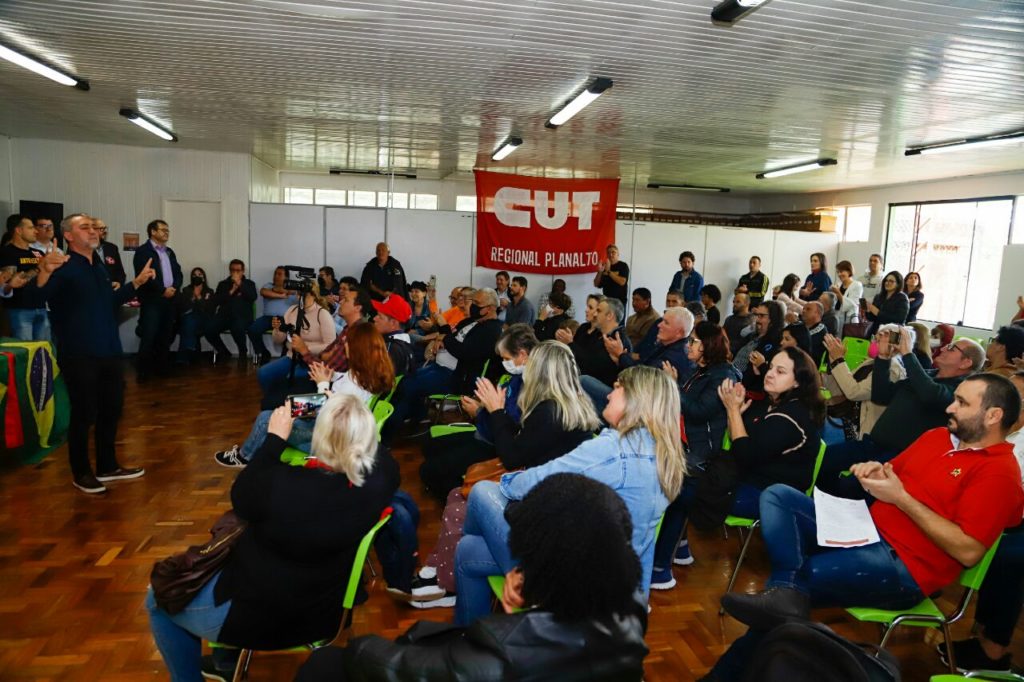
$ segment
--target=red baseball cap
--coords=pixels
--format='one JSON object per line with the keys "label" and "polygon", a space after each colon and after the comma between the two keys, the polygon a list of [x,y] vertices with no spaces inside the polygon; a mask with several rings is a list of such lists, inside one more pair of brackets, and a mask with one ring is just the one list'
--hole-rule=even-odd
{"label": "red baseball cap", "polygon": [[372,305],[378,313],[382,313],[394,319],[403,324],[407,322],[411,316],[411,307],[402,296],[392,295],[382,302],[375,300],[372,301]]}

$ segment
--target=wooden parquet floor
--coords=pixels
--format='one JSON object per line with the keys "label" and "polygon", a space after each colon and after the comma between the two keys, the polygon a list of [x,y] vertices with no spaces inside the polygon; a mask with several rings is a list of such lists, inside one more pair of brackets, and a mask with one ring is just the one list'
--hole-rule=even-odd
{"label": "wooden parquet floor", "polygon": [[[0,681],[128,681],[168,679],[151,638],[143,598],[153,562],[205,538],[211,522],[228,507],[228,491],[236,472],[216,465],[211,453],[244,439],[259,404],[253,368],[230,366],[192,368],[184,375],[137,386],[130,372],[118,447],[122,464],[144,466],[148,474],[142,479],[111,484],[106,496],[87,496],[72,488],[64,447],[33,468],[0,463]],[[679,584],[673,591],[653,593],[646,666],[648,682],[676,682],[700,678],[743,629],[735,620],[719,617],[716,607],[738,549],[736,538],[715,534],[691,538],[696,564],[674,570]],[[419,611],[391,600],[379,579],[370,584],[370,600],[356,611],[353,634],[377,633],[395,637],[418,619],[449,620],[451,609]],[[440,508],[422,492],[417,475],[419,448],[400,444],[394,451],[402,466],[403,486],[422,505],[421,548],[429,551],[436,537]],[[908,629],[895,635],[892,648],[902,661],[905,679],[916,682],[943,670],[920,631]],[[252,680],[290,680],[303,655],[256,654],[251,675]],[[756,539],[737,588],[755,590],[767,575],[763,548]],[[850,623],[841,610],[823,611],[820,616],[843,634],[864,641],[877,641],[874,627]],[[1014,654],[1018,662],[1024,660],[1024,637],[1018,632]],[[962,636],[969,621],[956,627]]]}

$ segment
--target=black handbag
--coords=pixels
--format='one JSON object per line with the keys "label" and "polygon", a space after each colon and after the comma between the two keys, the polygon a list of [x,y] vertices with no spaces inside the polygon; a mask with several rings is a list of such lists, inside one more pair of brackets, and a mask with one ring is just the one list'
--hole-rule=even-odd
{"label": "black handbag", "polygon": [[722,525],[732,508],[739,479],[738,466],[735,457],[730,452],[718,450],[710,456],[703,472],[697,475],[695,499],[689,510],[689,522],[698,530],[705,531],[714,529]]}
{"label": "black handbag", "polygon": [[246,527],[245,522],[238,518],[233,510],[229,510],[216,521],[210,531],[212,536],[210,540],[202,545],[191,546],[184,552],[170,556],[154,564],[149,578],[157,605],[168,613],[173,615],[182,611],[221,568],[228,557],[232,548]]}

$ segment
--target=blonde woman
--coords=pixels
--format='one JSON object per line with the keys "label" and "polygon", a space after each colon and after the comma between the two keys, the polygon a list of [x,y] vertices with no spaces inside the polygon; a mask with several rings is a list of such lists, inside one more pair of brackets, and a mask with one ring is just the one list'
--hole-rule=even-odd
{"label": "blonde woman", "polygon": [[[487,413],[477,417],[485,419],[496,455],[507,470],[540,466],[566,454],[592,438],[599,425],[597,414],[582,388],[576,363],[569,347],[558,341],[544,341],[530,351],[523,375],[523,385],[517,404],[522,416],[518,422],[505,411],[506,391],[483,378],[478,380],[476,394],[481,410]],[[403,595],[391,589],[392,594],[413,600],[412,605],[419,608],[451,606],[455,599],[454,557],[456,547],[462,534],[466,510],[466,500],[460,488],[453,488],[448,495],[442,519],[442,529],[434,550],[414,581],[411,595]]]}
{"label": "blonde woman", "polygon": [[[335,341],[337,334],[332,317],[315,281],[310,291],[303,296],[304,321],[300,329],[287,333],[282,330],[282,326],[290,325],[295,326],[298,312],[298,305],[289,306],[282,318],[274,317],[271,322],[274,343],[285,345],[288,352],[285,356],[263,365],[256,375],[265,395],[277,384],[287,379],[292,365],[291,353],[293,349],[302,354],[309,353],[317,356],[328,346]],[[303,378],[308,376],[308,368],[303,362],[296,362],[294,377]]]}
{"label": "blonde woman", "polygon": [[[279,461],[294,423],[287,405],[274,410],[269,423],[269,434],[250,464],[238,474],[230,492],[234,511],[247,524],[223,567],[180,613],[171,614],[157,605],[151,590],[146,599],[153,635],[174,682],[185,682],[200,679],[202,638],[242,648],[286,648],[333,636],[339,628],[343,610],[338,587],[339,576],[348,575],[361,537],[373,526],[399,486],[398,464],[378,448],[375,420],[365,404],[353,395],[335,395],[326,402],[316,421],[312,441],[317,466],[293,467]],[[233,662],[222,658],[217,666],[222,674],[233,667]]]}
{"label": "blonde woman", "polygon": [[[469,499],[465,531],[456,554],[456,580],[459,596],[456,606],[456,624],[467,625],[490,611],[490,591],[487,575],[506,575],[516,567],[508,548],[508,525],[504,518],[504,509],[510,501],[522,499],[538,482],[555,473],[579,473],[610,486],[625,502],[633,521],[632,546],[641,562],[642,570],[640,587],[645,597],[649,590],[653,558],[655,529],[670,500],[675,499],[681,488],[686,467],[680,437],[680,399],[677,384],[663,371],[644,366],[634,366],[622,372],[615,383],[602,416],[610,426],[569,453],[544,465],[503,476],[500,483],[481,482],[475,486]],[[565,561],[575,560],[568,547]]]}

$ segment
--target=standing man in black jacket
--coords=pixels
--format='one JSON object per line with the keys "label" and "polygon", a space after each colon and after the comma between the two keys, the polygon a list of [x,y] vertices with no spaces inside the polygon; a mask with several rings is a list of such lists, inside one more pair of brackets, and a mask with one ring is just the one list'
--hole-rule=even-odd
{"label": "standing man in black jacket", "polygon": [[213,347],[218,357],[227,358],[231,356],[219,334],[229,330],[237,347],[239,360],[243,362],[247,359],[246,331],[253,321],[254,305],[258,293],[253,281],[245,277],[245,263],[239,259],[233,259],[229,265],[229,276],[218,284],[213,297],[213,302],[216,307],[216,312],[205,334],[206,338]]}
{"label": "standing man in black jacket", "polygon": [[363,270],[361,278],[361,285],[369,291],[373,299],[380,301],[385,299],[393,293],[407,299],[407,291],[406,276],[400,262],[391,256],[389,247],[386,242],[381,242],[376,245],[376,257],[368,261]]}
{"label": "standing man in black jacket", "polygon": [[141,382],[146,380],[153,371],[166,372],[169,366],[168,353],[172,337],[175,318],[175,295],[182,285],[183,278],[181,269],[173,251],[167,244],[170,233],[168,223],[158,219],[150,222],[147,226],[148,241],[139,246],[132,260],[137,277],[150,262],[155,275],[138,290],[138,298],[141,304],[138,330],[140,341],[137,359],[137,379]]}
{"label": "standing man in black jacket", "polygon": [[[49,302],[57,343],[57,351],[70,400],[69,457],[75,487],[87,493],[105,493],[104,482],[141,477],[146,472],[141,468],[125,468],[118,464],[115,453],[115,444],[123,400],[124,382],[121,361],[122,350],[114,308],[135,296],[136,291],[156,275],[148,262],[143,263],[135,279],[114,291],[105,266],[95,253],[100,240],[91,218],[83,214],[72,214],[60,224],[68,246],[67,256],[52,249],[40,262],[40,273],[35,283],[41,298]],[[90,428],[95,422],[96,470],[94,474],[88,458]]]}
{"label": "standing man in black jacket", "polygon": [[118,248],[115,244],[107,241],[108,227],[101,218],[92,217],[100,240],[96,252],[107,271],[114,290],[125,284],[127,277]]}

